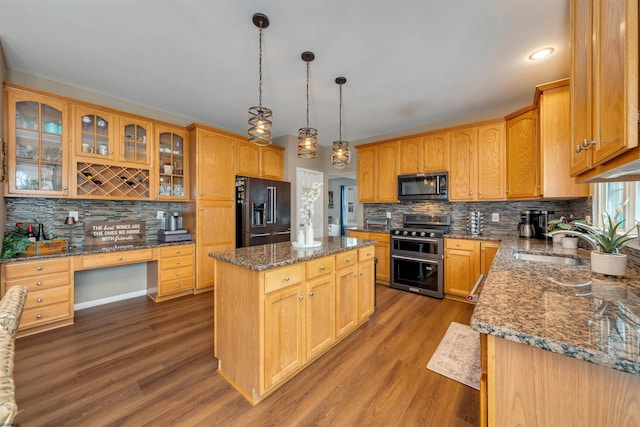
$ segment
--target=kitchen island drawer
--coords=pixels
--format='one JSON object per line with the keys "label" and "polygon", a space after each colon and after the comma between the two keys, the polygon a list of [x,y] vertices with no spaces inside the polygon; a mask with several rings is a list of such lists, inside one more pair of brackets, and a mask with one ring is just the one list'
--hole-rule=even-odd
{"label": "kitchen island drawer", "polygon": [[21,319],[20,326],[20,330],[39,325],[70,317],[72,316],[72,312],[71,305],[67,302],[43,306],[24,310]]}
{"label": "kitchen island drawer", "polygon": [[445,249],[455,249],[469,250],[471,251],[479,249],[479,241],[472,239],[457,239],[445,238]]}
{"label": "kitchen island drawer", "polygon": [[344,268],[345,267],[352,266],[356,264],[358,260],[358,254],[357,250],[351,250],[353,251],[343,252],[336,255],[336,269]]}
{"label": "kitchen island drawer", "polygon": [[267,293],[281,289],[300,282],[305,278],[305,271],[304,264],[296,264],[296,265],[284,267],[268,271],[264,275],[264,279],[265,293]]}
{"label": "kitchen island drawer", "polygon": [[62,286],[60,287],[29,292],[25,304],[25,309],[29,309],[59,303],[65,303],[68,305],[70,298],[70,286]]}
{"label": "kitchen island drawer", "polygon": [[328,256],[306,262],[307,270],[307,279],[311,279],[322,275],[334,272],[335,266],[335,256]]}
{"label": "kitchen island drawer", "polygon": [[70,264],[69,258],[61,257],[60,258],[8,263],[3,265],[4,269],[4,279],[9,280],[19,278],[23,278],[31,276],[38,276],[53,273],[69,272]]}
{"label": "kitchen island drawer", "polygon": [[371,247],[362,248],[358,250],[358,261],[361,262],[365,261],[369,259],[373,259],[375,256],[375,250],[374,246],[369,246]]}

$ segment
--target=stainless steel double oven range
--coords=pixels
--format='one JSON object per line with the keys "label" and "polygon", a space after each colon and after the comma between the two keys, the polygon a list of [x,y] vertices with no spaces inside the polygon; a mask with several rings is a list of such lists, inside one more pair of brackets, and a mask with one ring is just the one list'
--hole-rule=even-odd
{"label": "stainless steel double oven range", "polygon": [[391,287],[403,290],[437,298],[444,298],[444,235],[450,232],[451,226],[451,215],[441,215],[406,214],[403,217],[403,227],[391,229],[391,247],[390,251],[391,263]]}

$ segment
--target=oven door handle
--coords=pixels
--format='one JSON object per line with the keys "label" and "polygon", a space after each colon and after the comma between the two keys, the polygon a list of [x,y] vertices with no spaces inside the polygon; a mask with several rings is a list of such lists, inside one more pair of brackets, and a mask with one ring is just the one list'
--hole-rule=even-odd
{"label": "oven door handle", "polygon": [[391,240],[399,240],[414,241],[418,241],[421,243],[433,243],[438,244],[440,243],[442,239],[429,238],[419,237],[397,236],[399,237],[393,236],[392,236]]}
{"label": "oven door handle", "polygon": [[392,260],[393,259],[397,259],[410,261],[421,262],[425,262],[436,263],[440,260],[432,258],[427,259],[421,258],[414,258],[396,255],[391,255]]}

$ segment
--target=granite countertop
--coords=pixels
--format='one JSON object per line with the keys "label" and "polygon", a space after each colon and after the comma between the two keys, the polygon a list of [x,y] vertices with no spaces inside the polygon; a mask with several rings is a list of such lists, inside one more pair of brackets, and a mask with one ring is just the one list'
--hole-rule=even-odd
{"label": "granite countertop", "polygon": [[318,240],[321,242],[321,246],[316,248],[302,249],[297,249],[293,247],[292,242],[285,242],[241,248],[220,252],[209,253],[210,257],[249,269],[261,271],[284,266],[350,250],[373,245],[376,241],[362,239],[342,237],[326,237]]}
{"label": "granite countertop", "polygon": [[[640,272],[629,266],[625,277],[618,278],[592,273],[590,269],[590,250],[580,249],[566,249],[543,240],[506,238],[501,241],[500,248],[487,277],[471,320],[471,328],[477,331],[640,376]],[[518,260],[513,257],[515,251],[523,253],[551,254],[585,259],[587,265],[573,266]]]}
{"label": "granite countertop", "polygon": [[159,247],[181,245],[194,243],[192,241],[174,242],[166,243],[160,242],[156,239],[151,239],[141,243],[115,245],[93,246],[86,246],[72,247],[71,249],[62,251],[62,252],[43,255],[30,256],[26,255],[20,255],[14,258],[0,259],[0,263],[9,263],[53,258],[74,256],[94,254],[131,250]]}

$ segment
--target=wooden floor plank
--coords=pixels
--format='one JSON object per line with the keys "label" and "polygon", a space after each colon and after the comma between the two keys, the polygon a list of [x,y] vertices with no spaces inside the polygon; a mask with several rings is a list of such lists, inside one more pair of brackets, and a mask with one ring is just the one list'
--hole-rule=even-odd
{"label": "wooden floor plank", "polygon": [[15,368],[16,396],[20,411],[14,422],[23,426],[95,426],[106,425],[129,426],[296,426],[309,425],[328,426],[357,425],[404,426],[477,425],[478,391],[427,370],[426,365],[451,322],[468,323],[474,306],[457,301],[439,300],[400,291],[377,285],[376,312],[367,323],[254,408],[216,372],[217,362],[213,355],[213,294],[207,293],[155,304],[145,296],[76,312],[75,325],[16,340]]}

